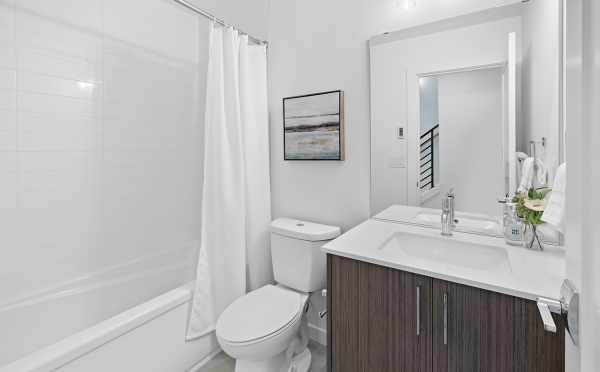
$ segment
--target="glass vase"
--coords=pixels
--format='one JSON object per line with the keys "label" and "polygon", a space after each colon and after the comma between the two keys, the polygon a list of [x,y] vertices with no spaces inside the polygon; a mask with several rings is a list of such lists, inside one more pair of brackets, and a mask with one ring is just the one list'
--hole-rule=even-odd
{"label": "glass vase", "polygon": [[538,226],[533,224],[525,223],[523,225],[523,231],[522,235],[523,239],[523,246],[528,249],[537,250],[543,251],[544,249],[542,241],[539,235],[537,230]]}

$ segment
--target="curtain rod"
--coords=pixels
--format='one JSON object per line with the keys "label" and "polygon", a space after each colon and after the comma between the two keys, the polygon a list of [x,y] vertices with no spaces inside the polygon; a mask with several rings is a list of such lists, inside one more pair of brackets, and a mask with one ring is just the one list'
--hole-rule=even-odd
{"label": "curtain rod", "polygon": [[[187,1],[183,0],[172,0],[175,2],[183,6],[196,13],[214,21],[216,23],[221,25],[225,27],[230,27],[230,25],[226,24],[224,20],[219,19],[212,14],[204,10],[198,8]],[[247,35],[250,40],[258,44],[263,45],[267,45],[268,47],[268,42],[264,40],[254,37],[240,29],[236,27],[233,28],[237,29],[241,33]]]}

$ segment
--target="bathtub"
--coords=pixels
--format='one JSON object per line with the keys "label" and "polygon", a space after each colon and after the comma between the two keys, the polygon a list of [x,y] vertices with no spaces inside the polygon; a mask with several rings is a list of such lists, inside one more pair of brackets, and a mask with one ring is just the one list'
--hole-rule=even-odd
{"label": "bathtub", "polygon": [[220,350],[214,334],[189,342],[184,341],[189,309],[191,302],[193,282],[181,284],[184,278],[189,279],[190,260],[170,260],[164,256],[157,256],[155,260],[146,260],[138,263],[135,270],[129,265],[100,273],[33,295],[0,306],[0,372],[42,372],[51,371],[104,372],[109,371],[182,372],[195,370]]}

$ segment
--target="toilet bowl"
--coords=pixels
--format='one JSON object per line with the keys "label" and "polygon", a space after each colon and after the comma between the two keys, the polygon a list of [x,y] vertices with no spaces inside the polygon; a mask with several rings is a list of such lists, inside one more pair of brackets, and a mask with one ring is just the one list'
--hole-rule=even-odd
{"label": "toilet bowl", "polygon": [[251,292],[237,299],[226,308],[217,321],[216,330],[217,339],[224,352],[236,359],[235,372],[307,372],[310,366],[311,356],[307,347],[308,335],[306,315],[307,303],[310,293],[324,288],[326,275],[326,255],[320,250],[323,244],[339,236],[341,228],[286,218],[280,218],[271,223],[271,248],[274,277],[278,285],[267,285]]}
{"label": "toilet bowl", "polygon": [[304,314],[308,295],[282,286],[267,285],[240,298],[230,305],[220,317],[217,324],[216,333],[219,342],[224,352],[236,359],[236,372],[277,372],[289,370],[290,360],[285,355],[294,339],[299,339],[299,332]]}

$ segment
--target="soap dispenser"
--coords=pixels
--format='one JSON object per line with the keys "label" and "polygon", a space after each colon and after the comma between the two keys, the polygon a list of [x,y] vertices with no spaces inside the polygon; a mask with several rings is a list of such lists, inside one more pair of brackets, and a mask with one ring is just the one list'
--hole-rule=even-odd
{"label": "soap dispenser", "polygon": [[507,200],[504,206],[503,226],[504,236],[506,243],[513,245],[522,245],[523,238],[522,234],[523,230],[523,224],[522,220],[518,217],[516,204],[508,201]]}

